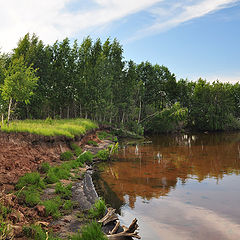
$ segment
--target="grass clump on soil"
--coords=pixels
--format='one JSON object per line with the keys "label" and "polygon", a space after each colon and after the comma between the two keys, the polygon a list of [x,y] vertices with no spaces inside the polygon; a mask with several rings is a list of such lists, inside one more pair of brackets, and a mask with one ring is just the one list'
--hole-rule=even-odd
{"label": "grass clump on soil", "polygon": [[102,161],[107,161],[109,159],[110,155],[109,151],[106,149],[102,149],[104,150],[100,150],[95,156],[96,158]]}
{"label": "grass clump on soil", "polygon": [[37,188],[43,189],[44,187],[45,189],[45,185],[38,172],[34,172],[30,173],[26,173],[24,176],[20,177],[20,178],[16,185],[16,189],[18,190],[24,187],[30,186],[34,186],[33,185]]}
{"label": "grass clump on soil", "polygon": [[46,162],[42,163],[42,164],[40,168],[40,172],[45,173],[47,173],[49,171],[50,167],[51,167],[49,163]]}
{"label": "grass clump on soil", "polygon": [[60,195],[61,198],[66,199],[70,199],[72,197],[72,193],[71,188],[72,190],[72,184],[67,185],[66,187],[64,186],[63,185],[63,184],[59,182],[59,183],[56,184],[55,189],[55,193]]}
{"label": "grass clump on soil", "polygon": [[69,160],[73,159],[73,153],[70,151],[66,151],[62,153],[61,152],[60,159],[63,161],[71,161]]}
{"label": "grass clump on soil", "polygon": [[70,168],[63,167],[62,164],[61,166],[55,167],[51,167],[48,171],[46,178],[44,180],[46,183],[51,184],[58,182],[61,179],[68,179],[70,176]]}
{"label": "grass clump on soil", "polygon": [[82,232],[75,235],[71,237],[71,240],[107,240],[107,238],[104,234],[101,229],[101,226],[95,221],[92,222],[92,223],[82,228]]}
{"label": "grass clump on soil", "polygon": [[60,209],[61,206],[63,202],[62,201],[60,197],[58,196],[54,198],[49,200],[44,201],[43,204],[44,205],[46,210],[46,214],[47,216],[51,216],[55,219],[57,219],[61,216]]}
{"label": "grass clump on soil", "polygon": [[99,198],[94,204],[89,211],[89,216],[92,218],[102,218],[104,215],[107,208],[106,205],[105,201],[101,198]]}
{"label": "grass clump on soil", "polygon": [[23,232],[25,236],[31,239],[40,240],[47,240],[45,239],[52,240],[60,240],[62,239],[58,238],[53,237],[50,233],[50,236],[47,232],[46,234],[46,231],[42,229],[40,225],[32,225],[28,226],[24,226],[23,228]]}
{"label": "grass clump on soil", "polygon": [[71,148],[74,152],[75,156],[77,156],[78,157],[82,152],[81,146],[80,148],[77,144],[73,143],[71,143],[70,146]]}
{"label": "grass clump on soil", "polygon": [[86,143],[89,145],[96,147],[98,146],[98,143],[97,142],[93,140],[90,140]]}
{"label": "grass clump on soil", "polygon": [[65,136],[69,138],[73,138],[76,136],[80,136],[84,134],[89,130],[90,130],[94,129],[98,127],[97,124],[87,119],[83,119],[77,118],[79,119],[63,119],[57,120],[53,119],[39,120],[27,120],[15,121],[11,122],[9,126],[5,125],[1,127],[1,131],[8,132],[27,132],[33,134],[41,135],[46,136]]}
{"label": "grass clump on soil", "polygon": [[63,205],[63,209],[66,210],[72,210],[73,209],[73,205],[74,205],[72,201],[70,200],[66,200]]}
{"label": "grass clump on soil", "polygon": [[81,163],[84,164],[85,162],[89,162],[91,163],[93,158],[93,154],[91,152],[87,151],[83,152],[76,160],[76,161]]}

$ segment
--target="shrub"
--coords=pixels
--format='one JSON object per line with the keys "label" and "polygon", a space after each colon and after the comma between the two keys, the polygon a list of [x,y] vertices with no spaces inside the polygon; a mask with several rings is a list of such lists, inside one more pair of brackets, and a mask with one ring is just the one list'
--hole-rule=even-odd
{"label": "shrub", "polygon": [[72,236],[71,240],[107,240],[107,238],[104,234],[101,229],[101,226],[95,221],[90,224],[82,228],[82,232],[81,234],[79,233],[73,236]]}
{"label": "shrub", "polygon": [[16,185],[16,189],[20,189],[26,186],[34,185],[37,188],[45,188],[45,185],[43,181],[40,177],[40,174],[36,172],[31,172],[33,173],[28,173],[21,177]]}
{"label": "shrub", "polygon": [[69,160],[73,159],[73,153],[71,151],[67,151],[62,153],[61,152],[60,159],[63,161],[71,161]]}
{"label": "shrub", "polygon": [[96,201],[89,211],[89,214],[91,218],[100,218],[104,216],[106,209],[107,208],[106,205],[105,201],[102,199],[100,198],[97,200]]}
{"label": "shrub", "polygon": [[76,144],[75,143],[71,143],[70,146],[71,148],[74,152],[77,157],[82,153],[82,149]]}

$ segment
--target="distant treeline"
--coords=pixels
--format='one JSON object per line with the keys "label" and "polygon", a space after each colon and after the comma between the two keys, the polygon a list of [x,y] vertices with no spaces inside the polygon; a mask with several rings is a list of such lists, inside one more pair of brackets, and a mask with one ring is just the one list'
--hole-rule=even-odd
{"label": "distant treeline", "polygon": [[[22,119],[69,118],[84,117],[101,122],[106,122],[119,125],[123,125],[136,132],[141,133],[144,127],[146,131],[159,132],[174,131],[187,127],[199,130],[216,130],[239,129],[240,105],[240,83],[234,85],[227,83],[215,82],[211,84],[201,79],[195,82],[182,79],[177,82],[175,75],[165,66],[154,65],[148,62],[137,64],[132,61],[125,61],[123,55],[123,49],[121,45],[116,39],[112,40],[108,39],[103,43],[98,38],[95,42],[89,37],[85,38],[80,45],[76,40],[72,45],[67,37],[61,42],[57,41],[52,45],[46,45],[35,35],[26,34],[18,43],[17,47],[9,54],[0,54],[0,83],[3,87],[6,78],[12,72],[7,70],[13,66],[12,62],[22,58],[26,67],[37,69],[34,73],[38,78],[37,86],[28,101],[13,100],[14,118]],[[0,99],[0,111],[6,117],[9,103],[5,101],[1,94]]]}

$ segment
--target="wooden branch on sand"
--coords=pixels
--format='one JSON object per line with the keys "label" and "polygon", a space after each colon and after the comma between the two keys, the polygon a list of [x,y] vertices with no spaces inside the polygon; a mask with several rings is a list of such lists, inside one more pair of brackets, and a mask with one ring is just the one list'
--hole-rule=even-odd
{"label": "wooden branch on sand", "polygon": [[115,227],[111,230],[107,236],[109,240],[123,240],[127,238],[127,237],[131,237],[139,239],[141,239],[141,238],[136,230],[138,229],[137,219],[136,218],[134,219],[129,227],[123,226],[122,225],[123,231],[118,233],[117,232],[120,226],[120,221],[119,221],[117,216],[115,213],[116,210],[112,208],[108,208],[107,210],[107,214],[100,220],[98,222],[102,223],[104,226],[111,222],[117,221],[116,222]]}

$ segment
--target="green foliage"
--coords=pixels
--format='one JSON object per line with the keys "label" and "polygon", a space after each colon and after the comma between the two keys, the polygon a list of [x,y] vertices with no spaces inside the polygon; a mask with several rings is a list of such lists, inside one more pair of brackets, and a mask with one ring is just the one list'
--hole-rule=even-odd
{"label": "green foliage", "polygon": [[78,163],[79,162],[83,164],[86,162],[92,162],[93,156],[93,154],[91,152],[87,151],[84,152],[76,159]]}
{"label": "green foliage", "polygon": [[73,205],[74,205],[72,201],[70,200],[66,200],[63,205],[63,209],[66,210],[72,210],[73,209]]}
{"label": "green foliage", "polygon": [[104,200],[100,198],[101,199],[96,200],[96,201],[89,211],[89,216],[92,218],[102,218],[104,216],[106,209],[107,209],[106,204]]}
{"label": "green foliage", "polygon": [[82,153],[82,149],[76,144],[75,143],[71,143],[70,145],[71,149],[75,152],[74,153],[77,157]]}
{"label": "green foliage", "polygon": [[73,153],[71,151],[68,151],[61,153],[60,158],[62,161],[70,161],[73,157]]}
{"label": "green foliage", "polygon": [[45,185],[43,181],[40,176],[40,174],[36,172],[31,172],[33,173],[27,173],[19,179],[17,184],[16,185],[16,189],[20,189],[27,186],[33,186],[34,184],[34,187],[39,188],[45,188]]}
{"label": "green foliage", "polygon": [[97,133],[97,135],[100,140],[107,139],[111,140],[113,136],[111,133],[103,131],[101,131]]}
{"label": "green foliage", "polygon": [[47,123],[43,120],[35,120],[13,121],[8,128],[8,126],[6,126],[2,127],[1,130],[7,132],[26,132],[39,135],[50,136],[65,136],[70,138],[74,138],[74,136],[80,136],[86,133],[86,131],[94,129],[98,126],[97,125],[91,121],[86,119],[70,119],[66,120],[62,119],[63,120],[53,120],[52,124]]}
{"label": "green foliage", "polygon": [[41,225],[31,225],[29,226],[24,226],[23,229],[24,236],[25,236],[32,239],[39,240],[47,240],[45,239],[52,240],[60,240],[60,238],[56,238],[51,235],[51,234],[47,236],[46,231],[41,228]]}
{"label": "green foliage", "polygon": [[96,141],[90,140],[86,143],[89,145],[91,145],[97,147],[98,145],[98,143]]}
{"label": "green foliage", "polygon": [[71,192],[72,186],[72,184],[67,185],[66,187],[61,184],[63,183],[57,183],[55,187],[55,193],[59,194],[62,197],[60,198],[66,199],[70,199],[72,195],[72,190]]}
{"label": "green foliage", "polygon": [[110,153],[108,149],[104,149],[99,151],[98,152],[95,156],[96,158],[102,161],[107,161],[110,157]]}
{"label": "green foliage", "polygon": [[173,132],[182,129],[185,125],[186,127],[187,119],[187,110],[186,108],[182,108],[179,103],[175,103],[171,108],[166,108],[157,114],[152,118],[145,122],[145,125],[146,131],[155,132]]}
{"label": "green foliage", "polygon": [[45,162],[43,163],[42,164],[40,170],[42,173],[47,173],[48,172],[50,168],[50,164],[46,162]]}
{"label": "green foliage", "polygon": [[71,237],[71,240],[107,240],[107,238],[104,234],[101,229],[101,227],[97,222],[93,221],[92,223],[82,228],[81,234],[79,233]]}
{"label": "green foliage", "polygon": [[47,200],[43,202],[44,207],[45,205],[46,210],[46,214],[47,216],[51,216],[55,219],[59,218],[61,215],[59,208],[61,207],[62,203],[62,201],[60,197],[56,197],[53,199]]}
{"label": "green foliage", "polygon": [[66,165],[60,165],[62,166],[54,167],[50,168],[45,179],[45,181],[49,184],[55,183],[59,181],[61,179],[68,179],[70,176],[70,168],[66,167]]}
{"label": "green foliage", "polygon": [[32,187],[31,189],[22,191],[22,193],[25,197],[25,201],[26,205],[30,207],[34,207],[36,205],[40,202],[40,196],[39,192],[35,190]]}

